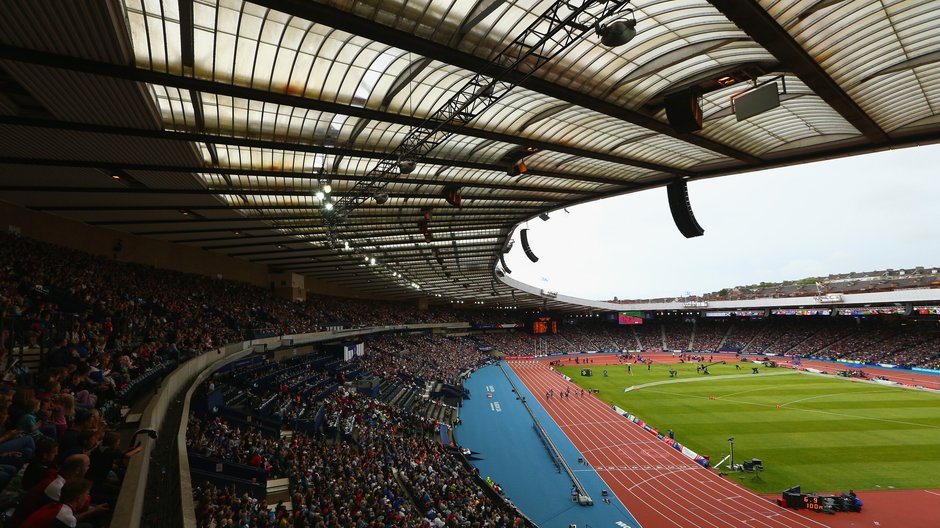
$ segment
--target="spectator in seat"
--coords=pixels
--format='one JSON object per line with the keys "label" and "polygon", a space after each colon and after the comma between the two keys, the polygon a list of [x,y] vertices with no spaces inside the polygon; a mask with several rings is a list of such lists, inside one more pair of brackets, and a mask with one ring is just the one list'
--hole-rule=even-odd
{"label": "spectator in seat", "polygon": [[58,444],[53,440],[49,438],[43,438],[38,441],[32,460],[31,459],[24,472],[21,483],[23,489],[28,490],[46,478],[52,471],[56,471],[54,462],[58,454]]}
{"label": "spectator in seat", "polygon": [[4,528],[33,527],[23,522],[40,507],[49,503],[59,501],[62,489],[67,480],[72,479],[83,478],[89,466],[89,458],[83,454],[68,458],[59,472],[52,471],[41,481],[27,491],[10,520],[5,524]]}
{"label": "spectator in seat", "polygon": [[30,515],[22,525],[32,528],[73,528],[91,526],[82,522],[87,518],[107,509],[107,505],[99,505],[89,508],[89,495],[92,485],[91,481],[81,478],[75,478],[68,481],[63,485],[59,501],[45,505]]}

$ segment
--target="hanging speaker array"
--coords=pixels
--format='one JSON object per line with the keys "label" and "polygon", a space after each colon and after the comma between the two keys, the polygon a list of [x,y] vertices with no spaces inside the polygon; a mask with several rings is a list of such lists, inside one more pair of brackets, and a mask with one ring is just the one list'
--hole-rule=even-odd
{"label": "hanging speaker array", "polygon": [[667,185],[667,193],[670,210],[675,223],[680,232],[687,238],[691,238],[703,235],[704,231],[702,227],[697,222],[692,211],[688,195],[687,181],[679,181]]}
{"label": "hanging speaker array", "polygon": [[521,241],[523,248],[524,252],[531,262],[535,263],[539,260],[537,256],[533,253],[529,245],[528,240],[527,233],[528,229],[522,229],[520,235]]}

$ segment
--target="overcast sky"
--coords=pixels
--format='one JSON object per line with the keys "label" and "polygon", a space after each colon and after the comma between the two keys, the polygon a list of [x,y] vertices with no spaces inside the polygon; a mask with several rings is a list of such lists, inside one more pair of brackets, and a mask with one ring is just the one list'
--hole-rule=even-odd
{"label": "overcast sky", "polygon": [[665,187],[626,195],[550,213],[550,221],[528,221],[530,246],[540,262],[532,263],[524,255],[517,230],[515,246],[505,259],[515,279],[563,294],[592,299],[636,299],[713,292],[725,287],[850,272],[940,265],[940,145],[932,145],[693,182],[689,184],[690,203],[705,235],[687,240],[676,229],[668,209]]}

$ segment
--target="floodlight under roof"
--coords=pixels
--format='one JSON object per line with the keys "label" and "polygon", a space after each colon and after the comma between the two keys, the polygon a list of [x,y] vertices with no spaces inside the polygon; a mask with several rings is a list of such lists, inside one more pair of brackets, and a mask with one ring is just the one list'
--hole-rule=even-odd
{"label": "floodlight under roof", "polygon": [[411,173],[415,170],[416,166],[416,160],[408,158],[404,158],[398,161],[398,166],[401,174],[405,174],[406,175]]}
{"label": "floodlight under roof", "polygon": [[606,24],[598,24],[596,32],[601,38],[601,43],[606,46],[611,47],[617,47],[625,44],[631,41],[636,35],[636,21],[632,10],[628,10],[628,12],[621,16]]}

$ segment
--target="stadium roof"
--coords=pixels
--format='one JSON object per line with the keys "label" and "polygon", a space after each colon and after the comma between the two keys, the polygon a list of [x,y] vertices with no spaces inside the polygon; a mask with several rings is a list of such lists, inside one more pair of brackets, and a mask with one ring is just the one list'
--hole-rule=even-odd
{"label": "stadium roof", "polygon": [[[188,245],[313,277],[368,294],[408,299],[430,295],[469,303],[541,305],[540,297],[518,292],[493,277],[499,254],[517,224],[552,209],[672,183],[940,140],[940,22],[934,0],[647,0],[579,3],[485,0],[414,1],[210,0],[118,0],[56,3],[15,0],[0,2],[0,199],[109,228]],[[770,80],[777,82],[780,106],[739,122],[731,107],[731,96]],[[666,116],[664,97],[688,90],[696,95],[704,115],[701,131],[679,132]],[[638,34],[628,43],[613,49],[601,44],[594,27],[631,18]]]}

